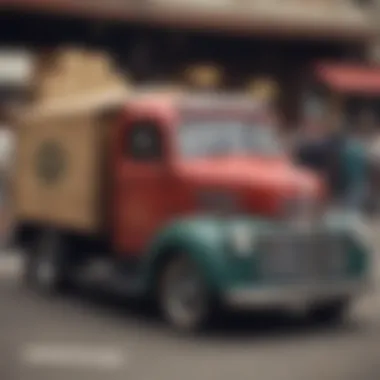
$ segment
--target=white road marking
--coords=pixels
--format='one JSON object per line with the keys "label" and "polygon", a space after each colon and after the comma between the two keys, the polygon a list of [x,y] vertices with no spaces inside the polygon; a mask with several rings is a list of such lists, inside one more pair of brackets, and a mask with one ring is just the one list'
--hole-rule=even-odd
{"label": "white road marking", "polygon": [[73,369],[103,370],[112,371],[125,369],[128,363],[128,355],[119,348],[92,345],[74,344],[66,344],[62,343],[58,344],[42,344],[37,343],[33,344],[26,344],[21,351],[21,356],[22,364],[36,368],[50,368]]}

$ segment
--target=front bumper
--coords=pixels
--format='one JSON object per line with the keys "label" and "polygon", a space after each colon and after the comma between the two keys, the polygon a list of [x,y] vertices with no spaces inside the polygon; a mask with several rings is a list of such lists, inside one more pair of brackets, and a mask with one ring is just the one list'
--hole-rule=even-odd
{"label": "front bumper", "polygon": [[239,288],[228,290],[224,293],[224,301],[227,306],[234,308],[283,309],[306,308],[314,304],[322,302],[327,302],[347,298],[357,297],[366,292],[372,287],[370,280],[363,280],[337,282],[331,283],[285,285],[248,288]]}

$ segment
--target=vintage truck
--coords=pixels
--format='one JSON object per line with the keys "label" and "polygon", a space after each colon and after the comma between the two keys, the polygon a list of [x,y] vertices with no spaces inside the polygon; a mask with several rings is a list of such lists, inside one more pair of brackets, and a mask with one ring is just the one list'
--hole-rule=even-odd
{"label": "vintage truck", "polygon": [[214,94],[163,93],[151,90],[112,98],[106,97],[83,105],[74,98],[66,97],[64,102],[23,112],[18,121],[18,148],[14,189],[14,206],[17,225],[17,240],[25,249],[25,279],[28,286],[50,293],[65,289],[82,280],[116,288],[128,295],[149,299],[157,303],[167,321],[179,330],[192,331],[204,326],[220,307],[299,310],[325,321],[341,321],[352,301],[368,288],[370,268],[370,253],[362,239],[353,233],[355,227],[338,216],[328,218],[324,212],[327,194],[322,181],[314,175],[294,165],[284,151],[276,133],[274,120],[265,104],[253,101],[251,97]]}

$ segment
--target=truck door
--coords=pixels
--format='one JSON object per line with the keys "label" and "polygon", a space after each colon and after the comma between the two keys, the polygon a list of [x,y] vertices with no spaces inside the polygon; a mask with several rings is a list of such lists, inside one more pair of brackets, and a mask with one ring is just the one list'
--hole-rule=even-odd
{"label": "truck door", "polygon": [[115,211],[116,221],[114,241],[116,249],[124,255],[136,255],[144,249],[168,214],[168,172],[165,155],[167,140],[159,121],[143,120],[138,120],[130,123],[122,129],[121,137],[122,149],[121,160],[118,161],[116,177]]}

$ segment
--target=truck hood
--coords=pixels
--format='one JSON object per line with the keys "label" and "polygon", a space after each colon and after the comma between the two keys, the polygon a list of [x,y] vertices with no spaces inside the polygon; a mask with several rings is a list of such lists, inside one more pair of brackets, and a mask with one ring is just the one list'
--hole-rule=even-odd
{"label": "truck hood", "polygon": [[239,198],[244,199],[245,207],[253,211],[274,212],[278,207],[279,202],[283,203],[284,199],[291,198],[306,197],[312,199],[317,199],[322,197],[324,193],[323,181],[314,174],[297,166],[287,159],[271,158],[215,158],[182,163],[177,167],[183,179],[197,189],[225,190],[239,195]]}

